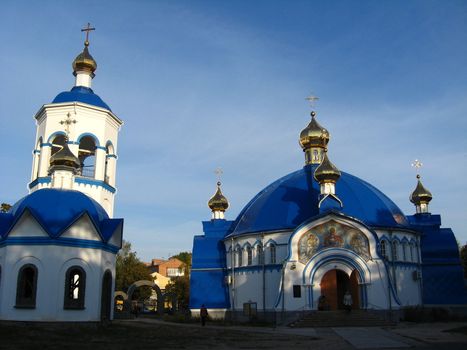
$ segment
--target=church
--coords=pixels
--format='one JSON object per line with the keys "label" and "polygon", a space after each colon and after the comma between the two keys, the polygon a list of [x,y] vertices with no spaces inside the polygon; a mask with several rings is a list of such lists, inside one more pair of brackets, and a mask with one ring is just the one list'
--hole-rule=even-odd
{"label": "church", "polygon": [[[224,216],[229,204],[221,189],[221,182],[217,183],[217,190],[208,203],[212,213],[211,220],[203,222],[203,234],[194,236],[190,292],[190,307],[192,314],[198,315],[200,307],[204,304],[212,317],[221,318],[247,315],[271,319],[278,313],[292,317],[302,311],[343,309],[344,294],[350,293],[354,309],[403,312],[404,308],[420,306],[457,306],[467,304],[467,295],[456,239],[451,229],[441,227],[441,216],[430,213],[429,206],[433,194],[422,184],[419,174],[409,200],[416,206],[412,215],[405,215],[392,200],[379,190],[364,180],[339,170],[330,160],[327,152],[330,139],[330,132],[318,123],[316,112],[311,111],[311,120],[299,135],[299,142],[305,157],[305,165],[300,169],[280,178],[260,191],[243,209],[235,220],[229,221]],[[419,169],[420,164],[417,160],[414,165]]]}
{"label": "church", "polygon": [[88,31],[95,29],[88,26],[83,50],[72,63],[75,84],[70,91],[60,92],[51,103],[43,105],[35,115],[36,133],[31,180],[28,186],[30,193],[15,203],[7,213],[0,213],[0,320],[31,321],[103,321],[113,319],[113,294],[115,282],[115,260],[122,243],[123,219],[113,218],[118,134],[123,123],[90,87],[98,65],[89,52]]}

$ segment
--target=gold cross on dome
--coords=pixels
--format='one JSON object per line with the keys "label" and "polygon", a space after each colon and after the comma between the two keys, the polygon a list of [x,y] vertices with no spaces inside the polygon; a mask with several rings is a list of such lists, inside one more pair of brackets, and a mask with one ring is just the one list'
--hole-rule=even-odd
{"label": "gold cross on dome", "polygon": [[304,99],[308,101],[309,101],[311,108],[314,108],[315,107],[315,103],[319,100],[319,97],[312,95],[309,96]]}
{"label": "gold cross on dome", "polygon": [[423,164],[420,160],[416,159],[415,159],[413,163],[410,165],[416,169],[417,175],[417,177],[419,173],[419,169],[423,166]]}
{"label": "gold cross on dome", "polygon": [[69,113],[67,113],[67,117],[66,119],[59,122],[61,125],[65,125],[65,131],[67,139],[69,137],[70,129],[70,125],[75,124],[78,122],[74,119],[71,119],[71,114]]}
{"label": "gold cross on dome", "polygon": [[95,30],[95,29],[93,26],[92,28],[89,22],[86,27],[80,30],[83,32],[87,32],[86,33],[85,45],[88,46],[89,44],[88,37],[89,39],[89,32]]}
{"label": "gold cross on dome", "polygon": [[223,170],[219,167],[217,168],[216,168],[214,172],[216,175],[218,182],[220,182],[222,174],[223,174]]}

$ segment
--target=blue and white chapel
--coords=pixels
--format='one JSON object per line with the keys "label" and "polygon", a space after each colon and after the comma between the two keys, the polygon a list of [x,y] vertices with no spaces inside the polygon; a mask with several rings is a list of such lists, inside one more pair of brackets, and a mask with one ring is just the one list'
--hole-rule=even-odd
{"label": "blue and white chapel", "polygon": [[[35,115],[37,128],[33,159],[31,181],[28,186],[30,193],[13,205],[9,212],[0,214],[0,320],[35,321],[95,321],[108,320],[113,317],[113,294],[115,282],[115,260],[122,243],[123,219],[113,218],[118,133],[122,122],[92,89],[91,85],[97,65],[89,51],[89,42],[86,35],[85,47],[73,62],[74,85],[72,89],[58,94],[51,103],[43,105]],[[92,30],[89,26],[84,31]]]}

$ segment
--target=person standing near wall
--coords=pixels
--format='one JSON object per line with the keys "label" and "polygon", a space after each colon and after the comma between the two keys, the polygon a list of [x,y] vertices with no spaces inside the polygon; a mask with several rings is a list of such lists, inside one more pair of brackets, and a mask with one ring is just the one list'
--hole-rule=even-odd
{"label": "person standing near wall", "polygon": [[201,325],[204,326],[205,326],[207,318],[208,318],[208,313],[207,309],[204,304],[201,307],[200,311]]}
{"label": "person standing near wall", "polygon": [[349,291],[347,290],[344,296],[343,301],[344,306],[349,314],[351,310],[353,302],[352,297]]}

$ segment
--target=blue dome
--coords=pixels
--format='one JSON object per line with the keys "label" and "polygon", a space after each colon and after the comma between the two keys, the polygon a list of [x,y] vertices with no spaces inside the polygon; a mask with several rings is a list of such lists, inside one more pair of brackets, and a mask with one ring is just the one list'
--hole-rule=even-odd
{"label": "blue dome", "polygon": [[[238,216],[234,224],[233,235],[255,232],[278,230],[293,229],[305,221],[320,214],[318,206],[320,191],[320,186],[313,176],[316,166],[309,165],[280,179],[265,188],[250,201]],[[343,172],[336,184],[336,194],[343,203],[343,207],[340,211],[344,214],[357,219],[371,227],[382,227],[409,228],[407,220],[402,212],[387,196],[370,184],[352,175]]]}
{"label": "blue dome", "polygon": [[42,189],[33,192],[19,200],[12,208],[9,213],[13,215],[15,222],[26,209],[30,210],[32,214],[36,217],[52,236],[57,236],[65,228],[85,212],[87,212],[96,225],[98,225],[109,218],[106,212],[100,204],[91,198],[81,192],[72,190],[52,189]]}
{"label": "blue dome", "polygon": [[75,102],[81,102],[99,107],[104,108],[110,111],[112,110],[109,107],[98,95],[94,93],[92,89],[86,87],[80,86],[75,86],[69,91],[62,92],[55,97],[52,103]]}

